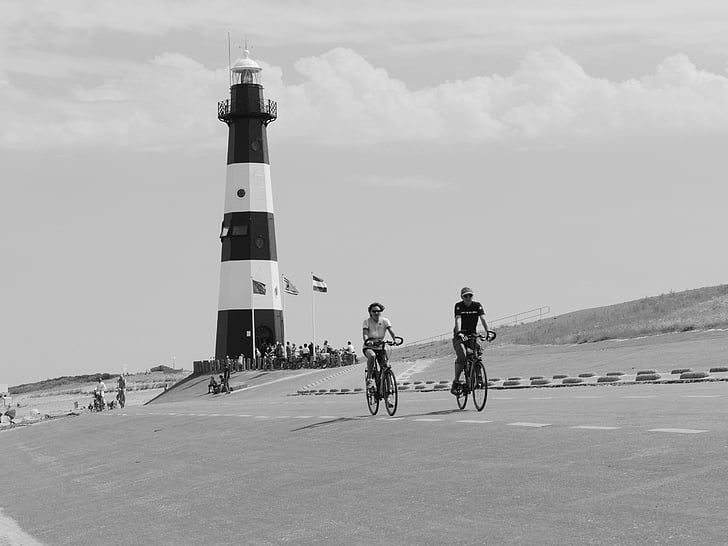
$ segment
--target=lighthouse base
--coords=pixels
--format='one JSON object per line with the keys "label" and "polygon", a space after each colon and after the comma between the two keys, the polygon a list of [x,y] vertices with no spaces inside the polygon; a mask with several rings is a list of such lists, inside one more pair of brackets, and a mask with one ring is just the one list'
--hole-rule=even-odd
{"label": "lighthouse base", "polygon": [[[252,318],[250,309],[242,310],[226,310],[218,311],[217,331],[215,355],[215,359],[223,359],[227,357],[236,358],[241,355],[247,358],[253,358],[252,335]],[[264,343],[269,345],[280,341],[284,344],[283,315],[281,310],[269,309],[255,309],[255,327],[256,347],[260,348]]]}

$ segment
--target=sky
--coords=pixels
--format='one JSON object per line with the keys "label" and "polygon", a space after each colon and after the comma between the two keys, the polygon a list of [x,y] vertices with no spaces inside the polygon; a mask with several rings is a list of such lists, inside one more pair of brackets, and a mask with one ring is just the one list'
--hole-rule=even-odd
{"label": "sky", "polygon": [[[279,117],[268,129],[279,268],[302,292],[284,301],[286,338],[298,345],[315,338],[339,347],[351,340],[359,347],[368,303],[381,301],[396,333],[410,342],[447,332],[453,326],[452,309],[462,286],[471,286],[491,321],[547,305],[552,315],[728,281],[725,165],[728,135],[728,4],[718,0],[611,1],[535,0],[449,2],[387,0],[345,4],[331,0],[197,1],[3,0],[0,27],[0,333],[0,382],[11,385],[79,373],[142,371],[161,364],[192,369],[192,361],[211,357],[214,351],[220,268],[219,226],[222,219],[228,130],[216,117],[217,102],[229,96],[228,31],[233,60],[243,54],[244,42],[261,66],[265,97],[277,101]],[[311,272],[327,281],[329,293],[312,295]]]}

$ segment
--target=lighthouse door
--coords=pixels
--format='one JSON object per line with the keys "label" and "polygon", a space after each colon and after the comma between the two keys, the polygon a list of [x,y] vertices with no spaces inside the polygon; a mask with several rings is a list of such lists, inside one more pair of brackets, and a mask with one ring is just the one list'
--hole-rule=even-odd
{"label": "lighthouse door", "polygon": [[257,347],[261,347],[263,344],[270,345],[274,341],[273,336],[271,329],[267,326],[257,326],[255,334],[256,339],[255,342]]}

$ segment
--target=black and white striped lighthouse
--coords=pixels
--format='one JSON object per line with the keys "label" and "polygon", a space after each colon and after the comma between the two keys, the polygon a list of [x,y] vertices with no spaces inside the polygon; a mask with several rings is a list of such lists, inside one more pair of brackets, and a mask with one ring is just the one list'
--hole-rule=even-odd
{"label": "black and white striped lighthouse", "polygon": [[[253,356],[253,334],[257,345],[284,340],[282,306],[274,224],[274,215],[266,127],[277,118],[277,103],[264,99],[260,78],[262,69],[249,55],[247,49],[243,58],[236,61],[231,67],[230,99],[218,103],[218,118],[229,126],[224,213],[220,238],[222,243],[220,284],[215,358]],[[257,281],[255,293],[252,289],[253,280]]]}

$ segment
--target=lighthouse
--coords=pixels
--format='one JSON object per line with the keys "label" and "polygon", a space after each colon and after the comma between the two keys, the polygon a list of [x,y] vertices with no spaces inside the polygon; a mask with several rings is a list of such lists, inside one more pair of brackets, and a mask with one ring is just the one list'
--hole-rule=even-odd
{"label": "lighthouse", "polygon": [[221,267],[215,357],[220,358],[241,356],[254,357],[253,339],[256,347],[284,340],[282,305],[277,257],[274,216],[267,137],[267,126],[277,118],[277,103],[264,99],[261,81],[261,67],[249,57],[249,52],[245,49],[244,58],[237,60],[231,67],[230,99],[218,103],[218,118],[227,124],[229,129],[224,209],[221,231]]}

